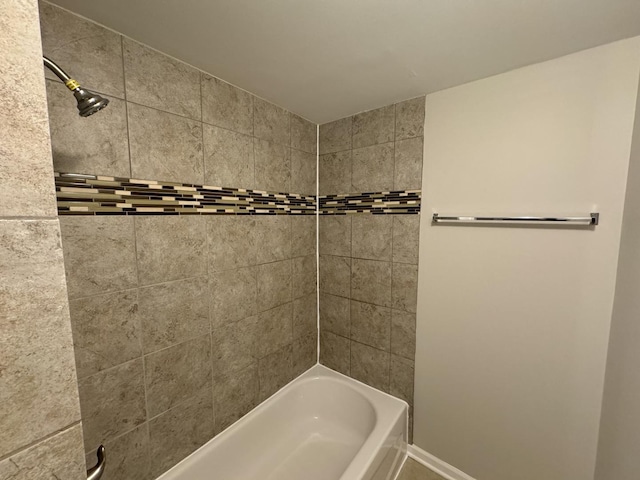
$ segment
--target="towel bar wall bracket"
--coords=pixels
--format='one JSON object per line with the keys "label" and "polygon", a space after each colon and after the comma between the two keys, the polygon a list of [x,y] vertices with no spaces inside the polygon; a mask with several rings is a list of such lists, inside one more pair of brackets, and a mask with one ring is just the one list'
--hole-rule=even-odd
{"label": "towel bar wall bracket", "polygon": [[97,464],[93,467],[87,470],[87,480],[99,480],[102,476],[105,470],[106,464],[106,455],[104,446],[100,445],[96,452],[97,460]]}

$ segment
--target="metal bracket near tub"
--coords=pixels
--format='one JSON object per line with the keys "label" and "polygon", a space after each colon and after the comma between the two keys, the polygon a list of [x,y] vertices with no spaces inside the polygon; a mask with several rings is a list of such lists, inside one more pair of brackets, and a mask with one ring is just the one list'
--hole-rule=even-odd
{"label": "metal bracket near tub", "polygon": [[102,476],[104,472],[106,465],[106,455],[104,446],[100,445],[98,448],[96,453],[97,457],[97,464],[93,467],[87,470],[87,480],[99,480]]}

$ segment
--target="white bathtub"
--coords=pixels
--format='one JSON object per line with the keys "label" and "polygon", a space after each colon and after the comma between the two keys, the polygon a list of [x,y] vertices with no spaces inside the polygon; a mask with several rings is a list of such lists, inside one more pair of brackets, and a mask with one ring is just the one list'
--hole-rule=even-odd
{"label": "white bathtub", "polygon": [[316,365],[292,382],[240,420],[161,476],[159,480],[386,480],[394,479],[406,455],[407,421],[407,404],[322,366]]}

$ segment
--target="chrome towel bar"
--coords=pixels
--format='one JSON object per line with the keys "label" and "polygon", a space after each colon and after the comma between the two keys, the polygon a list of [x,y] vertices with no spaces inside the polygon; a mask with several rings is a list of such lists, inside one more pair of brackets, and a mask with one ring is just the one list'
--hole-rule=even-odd
{"label": "chrome towel bar", "polygon": [[599,221],[599,213],[592,213],[588,216],[580,217],[539,217],[531,216],[509,217],[451,216],[441,216],[437,213],[433,213],[433,224],[462,223],[493,224],[515,224],[536,225],[540,224],[573,225],[580,225],[587,226],[598,225]]}

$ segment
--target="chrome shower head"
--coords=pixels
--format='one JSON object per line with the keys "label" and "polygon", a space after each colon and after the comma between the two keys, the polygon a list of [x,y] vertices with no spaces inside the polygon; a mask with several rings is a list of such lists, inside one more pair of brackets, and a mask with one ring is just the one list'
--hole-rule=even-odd
{"label": "chrome shower head", "polygon": [[77,106],[80,116],[87,117],[99,111],[104,108],[109,104],[109,100],[98,94],[93,93],[80,87],[79,87],[73,91],[75,97],[77,101]]}
{"label": "chrome shower head", "polygon": [[79,83],[68,75],[55,63],[46,57],[43,57],[44,65],[57,75],[73,93],[77,101],[77,107],[79,111],[79,115],[83,117],[87,117],[99,111],[108,105],[109,100],[98,94],[93,93],[81,87]]}

